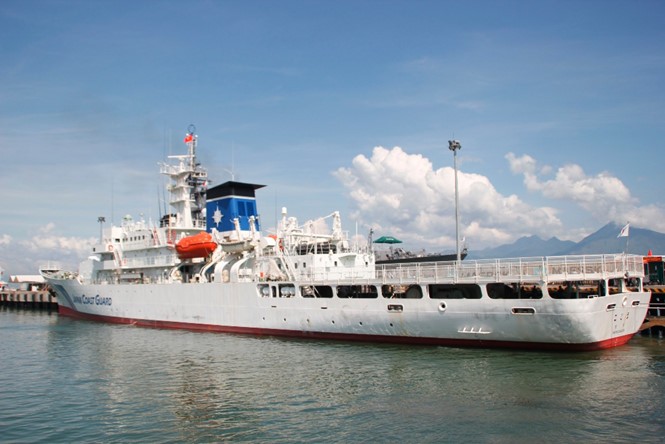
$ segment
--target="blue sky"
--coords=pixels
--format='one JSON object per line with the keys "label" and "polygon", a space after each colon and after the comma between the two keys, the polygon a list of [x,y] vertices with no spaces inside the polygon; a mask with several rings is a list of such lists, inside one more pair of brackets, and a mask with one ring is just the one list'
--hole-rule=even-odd
{"label": "blue sky", "polygon": [[448,139],[459,138],[460,204],[461,230],[471,250],[500,245],[530,234],[577,241],[611,221],[665,232],[665,209],[660,186],[665,135],[665,3],[658,1],[232,1],[4,1],[0,3],[0,191],[0,265],[10,273],[29,273],[37,262],[53,258],[75,263],[99,234],[98,215],[117,222],[125,214],[158,218],[163,184],[156,165],[168,154],[183,151],[182,138],[190,122],[197,126],[200,157],[215,184],[231,178],[268,185],[258,192],[263,228],[272,227],[282,205],[302,222],[340,210],[346,230],[396,235],[413,247],[454,251],[454,185]]}

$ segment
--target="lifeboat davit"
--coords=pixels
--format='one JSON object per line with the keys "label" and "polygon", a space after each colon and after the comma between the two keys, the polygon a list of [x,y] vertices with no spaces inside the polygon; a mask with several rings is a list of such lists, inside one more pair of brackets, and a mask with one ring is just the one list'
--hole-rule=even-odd
{"label": "lifeboat davit", "polygon": [[214,252],[217,246],[216,242],[213,241],[212,237],[209,233],[204,231],[194,235],[183,238],[177,243],[175,248],[178,256],[181,259],[188,259],[205,257]]}

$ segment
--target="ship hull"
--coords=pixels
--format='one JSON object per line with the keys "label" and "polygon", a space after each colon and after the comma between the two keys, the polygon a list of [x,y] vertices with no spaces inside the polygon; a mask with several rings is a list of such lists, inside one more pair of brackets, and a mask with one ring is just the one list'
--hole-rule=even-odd
{"label": "ship hull", "polygon": [[646,292],[630,292],[583,299],[557,300],[549,298],[523,300],[459,299],[441,301],[437,299],[388,299],[380,296],[374,299],[336,298],[264,297],[254,282],[224,283],[85,285],[73,278],[49,282],[57,293],[62,315],[89,320],[149,327],[183,329],[232,333],[324,339],[474,347],[488,347],[565,350],[597,350],[623,345],[637,332],[646,315],[650,294]]}

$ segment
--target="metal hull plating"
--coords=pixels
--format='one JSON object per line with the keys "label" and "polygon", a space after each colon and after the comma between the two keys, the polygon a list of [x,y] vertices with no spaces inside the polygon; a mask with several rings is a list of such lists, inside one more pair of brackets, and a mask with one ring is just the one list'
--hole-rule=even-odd
{"label": "metal hull plating", "polygon": [[649,301],[649,292],[631,292],[584,299],[556,300],[547,298],[535,300],[466,300],[446,300],[444,309],[438,299],[339,299],[263,297],[257,290],[256,283],[82,285],[76,280],[51,281],[59,297],[61,314],[85,319],[150,327],[172,328],[249,334],[419,344],[576,350],[593,350],[623,345],[635,334],[645,317]]}

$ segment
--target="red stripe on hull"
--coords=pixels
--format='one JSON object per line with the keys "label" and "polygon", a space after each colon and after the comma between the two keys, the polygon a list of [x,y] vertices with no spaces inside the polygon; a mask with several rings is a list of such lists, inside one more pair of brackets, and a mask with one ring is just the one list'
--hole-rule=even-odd
{"label": "red stripe on hull", "polygon": [[552,343],[484,340],[422,337],[336,333],[290,330],[268,329],[253,327],[240,327],[167,321],[162,321],[113,317],[82,313],[60,305],[59,310],[60,315],[93,321],[120,324],[126,324],[151,328],[180,329],[198,331],[242,334],[264,336],[275,336],[317,339],[327,339],[349,341],[422,345],[433,345],[459,347],[496,348],[566,351],[596,351],[616,347],[626,344],[635,334],[631,334],[591,343]]}

